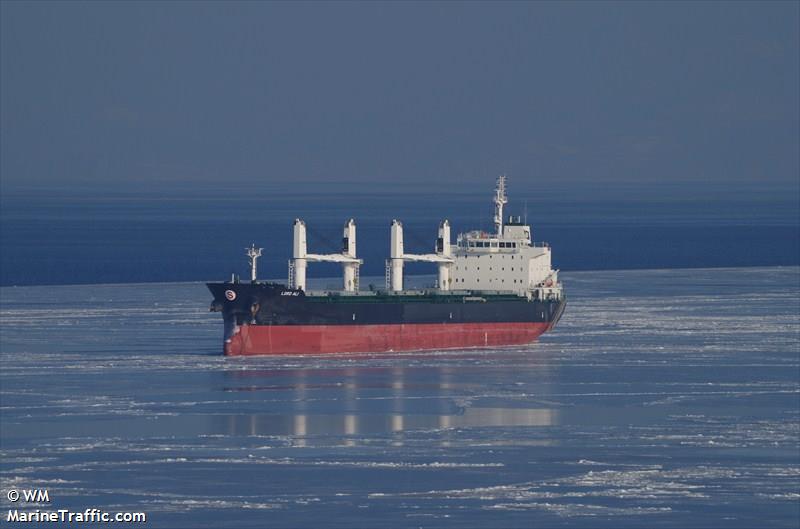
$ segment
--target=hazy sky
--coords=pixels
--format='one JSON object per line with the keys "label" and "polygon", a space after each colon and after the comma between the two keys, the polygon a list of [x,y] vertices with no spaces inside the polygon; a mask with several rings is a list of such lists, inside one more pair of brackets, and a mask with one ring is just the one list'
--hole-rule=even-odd
{"label": "hazy sky", "polygon": [[517,186],[584,190],[676,187],[690,194],[693,189],[765,188],[797,193],[799,174],[799,2],[443,3],[376,3],[2,2],[0,164],[3,191],[95,188],[99,190],[265,188],[290,182],[354,182],[371,189],[408,183],[414,188],[455,189],[485,180],[505,171]]}

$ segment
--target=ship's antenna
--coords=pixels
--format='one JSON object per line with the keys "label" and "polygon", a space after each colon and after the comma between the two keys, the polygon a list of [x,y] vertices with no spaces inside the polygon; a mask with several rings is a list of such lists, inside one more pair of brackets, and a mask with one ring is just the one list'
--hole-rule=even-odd
{"label": "ship's antenna", "polygon": [[497,237],[502,237],[503,225],[503,207],[507,202],[505,187],[506,175],[502,175],[497,178],[496,193],[494,198],[495,210],[494,222],[497,234]]}
{"label": "ship's antenna", "polygon": [[528,225],[527,217],[528,215],[528,203],[527,198],[524,202],[524,225]]}
{"label": "ship's antenna", "polygon": [[256,283],[257,275],[257,260],[262,254],[263,248],[256,248],[252,243],[250,248],[245,248],[246,254],[249,258],[249,262],[251,269],[251,281]]}

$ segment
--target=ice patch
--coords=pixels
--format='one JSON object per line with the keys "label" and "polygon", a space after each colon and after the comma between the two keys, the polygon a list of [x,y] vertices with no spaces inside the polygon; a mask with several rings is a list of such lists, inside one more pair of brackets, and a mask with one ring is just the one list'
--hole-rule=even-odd
{"label": "ice patch", "polygon": [[484,509],[493,510],[519,511],[532,510],[544,510],[558,515],[562,517],[578,517],[637,516],[672,513],[672,509],[668,507],[631,507],[625,508],[586,504],[560,503],[542,503],[533,502],[529,503],[501,503],[483,507]]}

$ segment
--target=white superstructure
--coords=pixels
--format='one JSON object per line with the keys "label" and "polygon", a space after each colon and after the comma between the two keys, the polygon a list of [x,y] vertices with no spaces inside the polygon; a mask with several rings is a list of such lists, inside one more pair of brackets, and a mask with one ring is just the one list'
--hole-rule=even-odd
{"label": "white superstructure", "polygon": [[522,222],[521,217],[509,217],[504,224],[503,207],[507,202],[505,191],[505,177],[501,175],[498,179],[494,200],[495,204],[495,234],[481,231],[472,231],[458,235],[457,244],[452,246],[451,253],[454,261],[451,271],[452,289],[465,290],[510,290],[522,294],[530,294],[541,299],[561,296],[561,287],[558,281],[558,271],[551,268],[551,248],[546,244],[535,245],[532,241],[532,232],[530,226]]}
{"label": "white superstructure", "polygon": [[503,227],[502,236],[478,231],[474,231],[459,235],[457,242],[453,247],[452,288],[462,290],[511,290],[519,292],[537,291],[545,297],[555,295],[559,289],[557,270],[552,270],[550,246],[544,245],[534,245],[530,238],[530,227],[521,223],[519,217],[515,218],[511,217]]}
{"label": "white superstructure", "polygon": [[[503,291],[538,299],[558,299],[562,297],[562,287],[558,280],[558,271],[551,267],[551,248],[546,244],[533,244],[531,228],[519,216],[503,218],[503,209],[507,203],[505,175],[497,179],[494,199],[495,209],[494,222],[495,232],[471,231],[458,235],[456,244],[451,244],[451,232],[449,220],[440,222],[434,254],[409,254],[404,251],[403,226],[399,220],[392,220],[390,232],[390,258],[387,262],[386,289],[393,292],[404,292],[404,262],[430,262],[438,266],[438,279],[436,287],[439,291]],[[352,218],[344,224],[342,252],[337,254],[312,254],[307,251],[306,224],[297,218],[294,223],[293,258],[289,264],[289,283],[292,288],[306,290],[306,271],[308,262],[337,262],[343,265],[343,291],[358,294],[359,268],[363,261],[356,257],[356,227]],[[251,257],[254,278],[256,256]]]}

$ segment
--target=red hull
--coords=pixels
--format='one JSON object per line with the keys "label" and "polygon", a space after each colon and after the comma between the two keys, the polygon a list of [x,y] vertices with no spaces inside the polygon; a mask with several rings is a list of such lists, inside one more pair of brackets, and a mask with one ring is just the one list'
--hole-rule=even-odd
{"label": "red hull", "polygon": [[373,352],[427,350],[528,344],[551,327],[551,323],[476,323],[454,324],[443,324],[330,325],[293,325],[287,326],[255,325],[243,325],[225,344],[224,351],[226,355],[307,354],[354,352]]}

